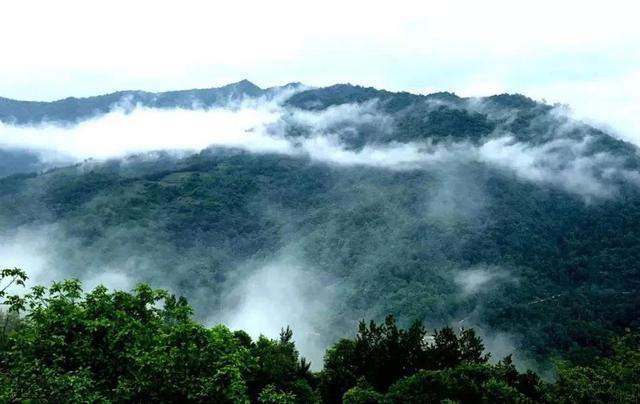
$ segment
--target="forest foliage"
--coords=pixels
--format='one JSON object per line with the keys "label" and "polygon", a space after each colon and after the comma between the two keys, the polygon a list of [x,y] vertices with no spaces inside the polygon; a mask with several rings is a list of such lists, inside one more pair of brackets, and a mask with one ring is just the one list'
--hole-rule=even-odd
{"label": "forest foliage", "polygon": [[[54,235],[46,234],[50,266],[64,269],[66,276],[85,277],[104,267],[128,268],[132,279],[153,283],[157,278],[172,285],[174,290],[188,297],[196,288],[207,288],[211,299],[205,303],[194,302],[196,311],[221,306],[225,290],[233,287],[234,272],[246,262],[271,262],[283,251],[293,250],[302,263],[339,286],[339,294],[324,308],[329,317],[316,325],[319,333],[332,340],[350,330],[360,317],[379,320],[392,313],[404,327],[418,317],[441,325],[467,318],[490,329],[516,335],[517,348],[537,359],[560,355],[588,361],[608,350],[608,341],[627,327],[639,326],[640,242],[640,192],[625,187],[617,198],[587,205],[580,199],[554,189],[538,187],[477,164],[456,169],[466,178],[458,180],[436,172],[415,171],[401,172],[358,167],[336,169],[291,157],[215,151],[206,151],[181,160],[116,161],[83,170],[73,167],[38,175],[21,174],[0,179],[0,227],[5,235],[20,229],[55,229]],[[470,294],[462,294],[454,276],[476,268],[503,269],[508,275]],[[145,265],[131,266],[132,256]]]}
{"label": "forest foliage", "polygon": [[[503,94],[475,101],[445,92],[423,96],[345,85],[297,91],[282,105],[288,118],[299,112],[335,115],[346,105],[365,114],[341,117],[326,130],[339,139],[347,152],[420,142],[422,146],[480,145],[495,137],[508,135],[535,153],[536,147],[554,145],[539,163],[551,162],[548,174],[554,179],[579,180],[580,168],[595,169],[591,184],[604,184],[613,191],[605,198],[587,200],[555,183],[528,180],[492,164],[462,159],[414,169],[390,169],[373,165],[340,165],[318,162],[308,156],[250,152],[227,148],[212,148],[184,156],[165,152],[127,156],[105,161],[89,161],[48,170],[40,165],[32,151],[0,150],[0,234],[4,254],[19,261],[24,251],[33,251],[34,259],[61,278],[92,279],[113,268],[125,279],[163,286],[189,298],[196,318],[234,308],[227,295],[260,269],[288,258],[304,267],[309,278],[319,278],[331,298],[312,295],[309,300],[321,303],[323,316],[307,316],[323,347],[351,333],[361,318],[379,321],[393,313],[400,328],[408,328],[416,318],[427,322],[431,328],[460,323],[476,328],[488,343],[492,333],[509,336],[517,355],[538,363],[558,358],[586,366],[615,353],[610,340],[640,326],[640,188],[632,181],[640,164],[636,147],[585,124],[569,120],[552,107],[519,95]],[[51,120],[69,125],[109,111],[123,95],[148,108],[190,108],[198,104],[205,108],[269,93],[245,81],[225,88],[156,94],[134,92],[48,103],[1,101],[3,123],[36,124]],[[314,134],[309,128],[285,127],[291,140]],[[477,273],[489,280],[468,289],[459,281],[471,278]],[[578,144],[582,148],[558,153],[558,144]],[[620,180],[612,172],[626,168],[630,180]],[[597,162],[609,159],[617,164],[598,171]],[[377,125],[380,117],[392,127]]]}
{"label": "forest foliage", "polygon": [[582,402],[636,402],[640,396],[640,336],[629,333],[614,341],[612,354],[587,365],[560,364],[556,383],[543,382],[534,372],[519,373],[509,356],[495,363],[485,352],[482,341],[472,329],[442,328],[431,335],[418,321],[405,329],[399,328],[391,315],[383,323],[361,322],[354,338],[344,338],[327,350],[321,372],[311,372],[309,363],[299,355],[292,338],[294,333],[287,326],[276,341],[262,336],[255,340],[242,330],[233,331],[222,325],[207,328],[192,319],[192,309],[184,298],[140,284],[131,292],[109,290],[101,285],[86,293],[78,280],[66,280],[47,287],[34,286],[26,294],[9,294],[11,285],[23,285],[27,275],[19,269],[6,269],[2,271],[3,327],[0,337],[0,400],[5,402],[126,402],[307,403],[418,403],[461,402],[465,403]]}

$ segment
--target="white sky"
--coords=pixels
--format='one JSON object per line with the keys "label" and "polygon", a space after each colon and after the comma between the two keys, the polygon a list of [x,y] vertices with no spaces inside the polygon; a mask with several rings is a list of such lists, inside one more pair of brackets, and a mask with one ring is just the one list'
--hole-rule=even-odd
{"label": "white sky", "polygon": [[640,139],[640,38],[640,7],[631,1],[534,1],[525,3],[512,1],[365,1],[329,0],[318,2],[294,1],[137,1],[4,0],[0,2],[0,96],[22,99],[48,100],[70,96],[85,96],[125,89],[162,90],[217,86],[246,78],[263,87],[297,81],[316,86],[348,82],[396,90],[419,92],[447,90],[463,95],[483,95],[499,92],[520,92],[550,101],[570,103],[578,115],[609,124],[629,138]]}

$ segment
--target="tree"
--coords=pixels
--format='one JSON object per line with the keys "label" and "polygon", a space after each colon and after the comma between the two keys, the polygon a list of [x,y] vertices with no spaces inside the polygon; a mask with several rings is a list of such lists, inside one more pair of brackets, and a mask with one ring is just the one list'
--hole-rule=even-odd
{"label": "tree", "polygon": [[246,374],[246,378],[250,397],[255,401],[266,387],[271,386],[277,390],[291,392],[295,403],[307,403],[315,401],[317,398],[313,389],[316,385],[315,378],[309,370],[309,365],[304,358],[299,358],[298,352],[293,341],[293,331],[288,327],[281,331],[280,338],[276,342],[261,335],[256,342],[251,344],[249,350],[252,360]]}
{"label": "tree", "polygon": [[344,394],[343,399],[343,404],[381,404],[385,402],[384,395],[374,390],[370,387],[361,387],[357,386],[350,389]]}
{"label": "tree", "polygon": [[[0,271],[0,302],[4,303],[0,306],[0,346],[5,345],[7,335],[16,327],[19,321],[18,310],[12,310],[19,298],[14,296],[7,296],[10,286],[24,286],[25,282],[28,278],[24,270],[17,268],[6,268],[1,270]],[[2,306],[5,305],[5,298],[7,303],[12,304],[9,308],[9,310],[2,310]]]}
{"label": "tree", "polygon": [[517,383],[506,378],[504,373],[500,366],[496,366],[485,363],[479,363],[465,362],[455,367],[436,370],[423,370],[402,379],[392,385],[386,397],[388,403],[417,404],[421,403],[442,402],[448,400],[465,403],[508,403],[539,402],[536,397],[531,397],[518,389]]}
{"label": "tree", "polygon": [[0,348],[0,402],[110,402],[114,401],[161,402],[270,403],[286,404],[319,403],[375,404],[444,402],[479,403],[609,402],[632,403],[640,401],[640,335],[629,332],[614,341],[609,355],[583,366],[564,362],[559,365],[557,382],[549,386],[532,372],[519,373],[510,356],[495,364],[489,363],[481,340],[473,330],[462,330],[459,335],[449,328],[436,331],[433,343],[427,343],[425,329],[417,322],[405,330],[398,327],[393,317],[388,317],[382,324],[361,322],[355,339],[342,339],[326,352],[323,370],[319,376],[310,371],[308,363],[297,352],[290,327],[283,329],[277,341],[262,336],[254,342],[245,331],[231,331],[222,324],[208,329],[192,320],[192,309],[185,299],[142,284],[130,292],[110,291],[101,286],[85,293],[78,280],[70,280],[54,283],[48,288],[36,286],[22,296],[7,295],[8,285],[23,284],[26,279],[24,272],[14,269],[0,272],[2,302],[13,315],[21,314],[18,326],[5,333]]}
{"label": "tree", "polygon": [[327,351],[324,364],[324,369],[321,375],[321,389],[325,402],[340,402],[345,392],[356,385],[358,380],[362,379],[369,386],[376,391],[384,393],[394,383],[403,377],[412,375],[423,369],[435,369],[452,368],[465,363],[486,363],[489,356],[484,354],[484,346],[473,330],[463,330],[459,337],[450,327],[435,332],[434,343],[428,345],[425,328],[418,322],[414,322],[408,329],[399,329],[393,316],[388,316],[381,325],[373,321],[369,323],[361,322],[354,340],[343,339]]}
{"label": "tree", "polygon": [[232,332],[222,326],[207,329],[190,320],[191,310],[185,299],[178,299],[163,291],[140,285],[132,292],[110,292],[101,286],[88,293],[83,293],[79,281],[71,280],[53,284],[50,288],[34,287],[26,296],[9,299],[10,311],[25,311],[21,326],[10,335],[4,349],[1,369],[5,381],[3,398],[10,401],[21,400],[45,401],[55,397],[57,401],[73,401],[79,396],[118,401],[137,401],[240,402],[247,401],[247,391],[243,376],[248,364],[248,352],[242,348]]}
{"label": "tree", "polygon": [[597,403],[635,403],[640,402],[640,334],[628,333],[614,340],[613,345],[613,354],[609,357],[601,358],[586,366],[573,366],[565,362],[558,365],[558,380],[552,387],[550,395],[550,401],[565,403],[584,402]]}
{"label": "tree", "polygon": [[292,404],[296,403],[296,398],[294,394],[284,392],[280,392],[276,390],[275,386],[271,385],[267,385],[261,392],[258,398],[258,402],[262,404]]}

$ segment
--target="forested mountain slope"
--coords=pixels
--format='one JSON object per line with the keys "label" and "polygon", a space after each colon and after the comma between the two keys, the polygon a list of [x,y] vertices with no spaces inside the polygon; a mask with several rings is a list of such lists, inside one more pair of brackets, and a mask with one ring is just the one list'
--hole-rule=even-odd
{"label": "forested mountain slope", "polygon": [[[160,94],[126,93],[145,107],[190,109],[251,108],[267,103],[278,118],[246,130],[263,141],[281,142],[283,147],[256,151],[254,143],[217,144],[212,126],[212,147],[194,153],[154,152],[83,162],[34,174],[28,164],[22,173],[0,178],[0,227],[4,243],[0,252],[8,258],[32,251],[32,267],[49,269],[38,272],[40,279],[77,276],[88,282],[126,285],[139,280],[189,296],[201,319],[266,328],[265,332],[290,324],[297,330],[301,352],[318,352],[351,330],[360,318],[380,319],[393,313],[403,325],[417,319],[429,326],[476,326],[489,348],[499,352],[513,350],[537,360],[561,355],[586,361],[606,348],[611,336],[627,327],[638,327],[640,309],[640,177],[636,147],[568,117],[562,107],[542,104],[520,95],[503,95],[471,100],[444,93],[423,96],[345,85],[314,89],[298,88],[279,98],[244,81],[219,92],[180,92]],[[0,117],[8,125],[59,119],[72,126],[86,117],[107,113],[122,96],[108,96],[43,104],[0,103]],[[240,94],[253,103],[249,107],[220,101]]]}

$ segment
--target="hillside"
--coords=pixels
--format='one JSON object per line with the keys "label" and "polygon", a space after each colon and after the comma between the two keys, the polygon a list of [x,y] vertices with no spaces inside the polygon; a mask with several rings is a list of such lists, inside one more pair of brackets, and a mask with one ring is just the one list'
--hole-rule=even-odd
{"label": "hillside", "polygon": [[[59,121],[72,127],[89,118],[98,119],[124,101],[150,109],[208,110],[231,107],[228,100],[277,103],[278,120],[250,130],[288,144],[279,151],[253,151],[251,144],[218,145],[191,154],[160,151],[82,162],[43,170],[29,160],[19,169],[5,170],[0,182],[0,229],[6,258],[29,252],[40,279],[76,276],[89,283],[110,282],[117,286],[142,281],[188,296],[200,320],[275,330],[290,323],[297,331],[298,347],[316,363],[325,347],[351,332],[359,319],[381,319],[393,313],[404,326],[417,319],[430,327],[475,326],[494,353],[516,351],[520,358],[542,362],[557,355],[585,362],[605,351],[612,336],[640,323],[640,192],[637,147],[567,116],[560,107],[543,104],[521,95],[503,95],[471,100],[448,93],[417,95],[344,85],[313,89],[297,88],[281,100],[276,97],[283,89],[263,90],[246,81],[216,89],[162,93],[124,92],[104,96],[39,103],[0,100],[0,118],[7,126]],[[16,147],[7,147],[2,153],[15,152]]]}

